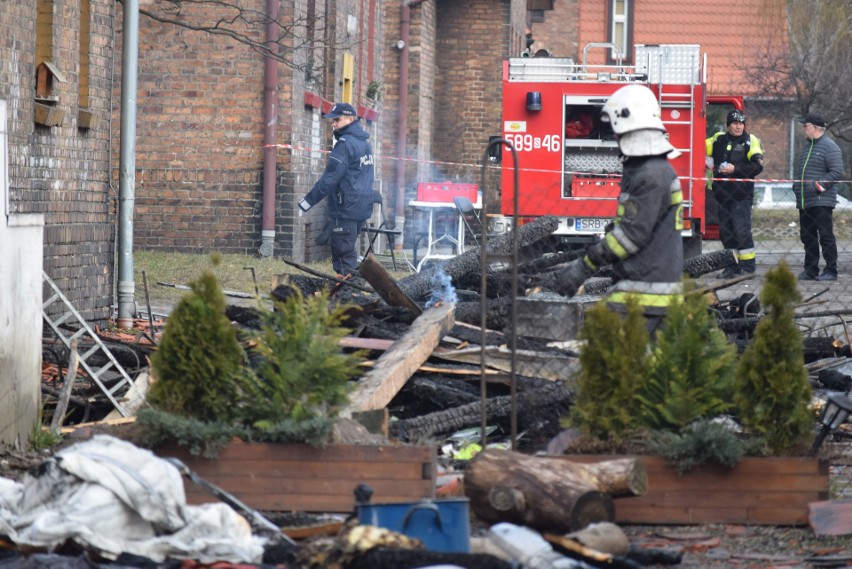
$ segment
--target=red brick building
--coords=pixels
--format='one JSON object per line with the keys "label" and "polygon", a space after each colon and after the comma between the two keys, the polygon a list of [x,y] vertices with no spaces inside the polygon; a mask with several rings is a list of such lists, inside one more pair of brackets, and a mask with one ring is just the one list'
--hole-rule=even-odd
{"label": "red brick building", "polygon": [[[698,44],[708,57],[708,95],[744,95],[749,131],[761,138],[765,154],[765,168],[762,178],[787,178],[790,156],[790,132],[798,133],[789,101],[764,97],[750,78],[750,59],[771,42],[784,42],[786,25],[782,6],[775,6],[774,11],[768,3],[728,0],[706,3],[686,3],[670,0],[556,0],[542,3],[552,5],[552,9],[536,11],[531,28],[536,41],[557,55],[582,61],[584,46],[594,42],[611,42],[623,47],[626,64],[632,64],[633,48],[636,44]],[[610,54],[609,50],[597,48],[587,51],[588,63],[601,65]]]}
{"label": "red brick building", "polygon": [[0,10],[0,98],[6,99],[8,112],[9,213],[42,213],[44,217],[44,269],[86,318],[96,320],[110,317],[112,304],[116,192],[110,185],[110,139],[114,126],[111,120],[114,8],[112,0],[34,0],[27,2],[4,2]]}
{"label": "red brick building", "polygon": [[[391,217],[402,187],[408,202],[417,181],[448,178],[473,181],[488,137],[500,132],[500,91],[502,59],[521,53],[526,4],[519,0],[475,0],[461,3],[448,0],[409,1],[407,5],[377,0],[279,2],[283,21],[313,23],[302,31],[308,42],[292,52],[300,64],[313,57],[313,73],[278,64],[277,101],[277,169],[275,174],[274,253],[299,260],[327,256],[327,249],[315,246],[314,237],[326,220],[320,208],[300,216],[295,204],[321,175],[331,143],[330,126],[320,117],[331,101],[346,100],[362,107],[370,119],[365,121],[377,157],[378,181]],[[135,243],[139,248],[185,251],[212,251],[253,254],[262,249],[264,124],[264,63],[261,55],[234,41],[142,17],[140,21],[139,80],[137,134]],[[180,15],[188,21],[207,21],[214,15],[201,10]],[[379,87],[380,100],[375,105],[365,97],[371,81]],[[400,75],[406,76],[404,91],[405,114],[400,114]],[[401,45],[403,12],[407,12],[407,41]],[[249,0],[246,4],[262,11],[265,0]]]}

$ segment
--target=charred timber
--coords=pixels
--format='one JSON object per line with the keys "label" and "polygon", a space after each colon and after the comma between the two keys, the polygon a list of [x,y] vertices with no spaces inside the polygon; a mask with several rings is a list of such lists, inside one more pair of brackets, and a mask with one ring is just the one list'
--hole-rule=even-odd
{"label": "charred timber", "polygon": [[[455,284],[462,276],[473,273],[479,274],[481,270],[481,253],[479,248],[473,248],[460,255],[449,260],[437,267],[401,279],[398,284],[403,293],[415,300],[427,300],[435,287],[436,275],[441,271],[450,277]],[[524,247],[532,244],[551,235],[558,228],[558,218],[551,216],[543,216],[530,223],[524,225],[517,229],[518,247]],[[508,233],[489,240],[487,247],[487,254],[494,256],[504,256],[512,252],[512,234]]]}
{"label": "charred timber", "polygon": [[[733,251],[726,249],[709,253],[684,260],[683,267],[683,271],[684,275],[694,278],[709,273],[721,270],[736,263],[736,261]],[[594,277],[587,280],[583,288],[584,293],[588,295],[603,295],[612,284],[612,278],[606,277]]]}
{"label": "charred timber", "polygon": [[[405,420],[397,421],[391,424],[391,434],[397,438],[408,441],[422,440],[437,435],[446,434],[481,424],[482,412],[481,400],[465,405]],[[556,405],[573,399],[574,394],[561,383],[552,383],[542,388],[518,393],[516,404],[517,412],[529,413],[540,407]],[[508,417],[512,411],[511,396],[492,397],[487,401],[486,414],[491,420]]]}

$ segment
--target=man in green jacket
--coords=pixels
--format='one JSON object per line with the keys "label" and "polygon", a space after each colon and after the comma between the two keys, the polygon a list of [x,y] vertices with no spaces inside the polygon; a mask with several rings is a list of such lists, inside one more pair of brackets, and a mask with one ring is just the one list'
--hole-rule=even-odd
{"label": "man in green jacket", "polygon": [[[793,185],[800,222],[800,237],[805,249],[804,271],[797,276],[800,280],[837,281],[838,272],[837,263],[838,255],[836,241],[833,230],[833,213],[837,200],[836,181],[843,178],[843,158],[839,146],[825,134],[826,128],[826,120],[822,115],[815,113],[808,113],[801,121],[807,139],[799,157],[797,172],[799,178]],[[823,272],[819,273],[820,248],[825,262]]]}

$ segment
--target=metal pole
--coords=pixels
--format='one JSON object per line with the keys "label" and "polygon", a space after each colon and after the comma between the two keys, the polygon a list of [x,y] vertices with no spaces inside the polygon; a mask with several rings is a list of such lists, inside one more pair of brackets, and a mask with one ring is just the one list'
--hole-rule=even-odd
{"label": "metal pole", "polygon": [[131,328],[136,313],[133,253],[133,219],[135,199],[135,148],[136,130],[139,16],[139,0],[122,0],[123,18],[120,141],[120,155],[119,170],[120,176],[118,214],[118,321],[119,328]]}

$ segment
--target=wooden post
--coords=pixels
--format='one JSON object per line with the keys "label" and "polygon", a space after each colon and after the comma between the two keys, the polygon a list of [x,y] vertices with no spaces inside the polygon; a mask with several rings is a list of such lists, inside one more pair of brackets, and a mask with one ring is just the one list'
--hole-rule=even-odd
{"label": "wooden post", "polygon": [[71,339],[68,369],[67,370],[63,387],[59,395],[56,408],[55,408],[50,427],[52,433],[58,434],[61,428],[71,395],[79,364],[78,345],[78,338]]}

